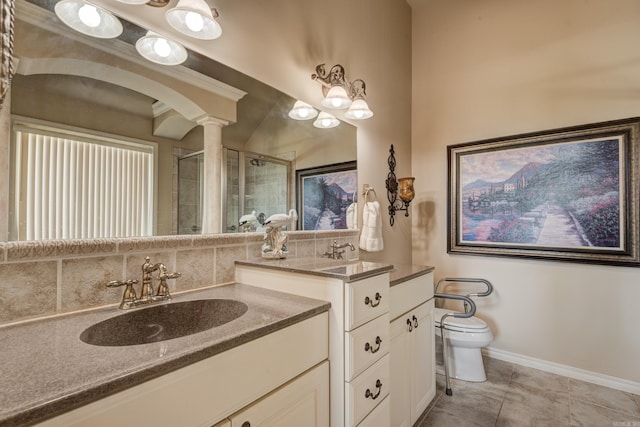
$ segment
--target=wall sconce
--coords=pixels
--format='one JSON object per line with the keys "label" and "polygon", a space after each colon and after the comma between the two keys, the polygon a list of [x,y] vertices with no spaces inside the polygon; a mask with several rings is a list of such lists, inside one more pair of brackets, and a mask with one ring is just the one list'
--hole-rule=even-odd
{"label": "wall sconce", "polygon": [[302,101],[297,100],[293,107],[288,114],[289,117],[295,120],[309,120],[315,118],[318,114],[317,110],[310,105]]}
{"label": "wall sconce", "polygon": [[321,82],[324,99],[321,102],[324,107],[335,109],[349,109],[345,114],[346,117],[357,120],[371,118],[373,114],[365,100],[366,92],[366,83],[361,79],[357,79],[351,82],[347,81],[345,77],[345,70],[343,66],[339,64],[334,65],[327,73],[325,68],[325,64],[321,64],[316,67],[316,73],[312,74],[311,79]]}
{"label": "wall sconce", "polygon": [[218,22],[215,20],[219,15],[216,9],[209,7],[207,3],[203,0],[179,0],[176,6],[166,12],[165,17],[168,23],[176,30],[188,36],[204,40],[212,40],[220,37],[222,33],[222,29]]}
{"label": "wall sconce", "polygon": [[[208,40],[212,40],[221,36],[222,32],[222,28],[215,19],[219,16],[218,11],[207,4],[206,0],[179,0],[175,7],[168,10],[165,14],[165,18],[172,28],[187,36],[199,39]],[[168,5],[171,0],[117,0],[123,3],[137,5],[144,4],[155,7],[164,7]]]}
{"label": "wall sconce", "polygon": [[407,177],[396,180],[395,172],[396,162],[393,143],[390,148],[390,154],[388,159],[389,171],[388,176],[385,182],[389,204],[388,212],[390,216],[390,225],[394,226],[394,219],[396,211],[405,211],[405,217],[409,216],[408,208],[415,195],[414,186],[413,186],[415,178],[413,177]]}
{"label": "wall sconce", "polygon": [[186,60],[188,56],[186,49],[180,44],[164,37],[149,30],[146,35],[138,40],[135,46],[138,53],[146,59],[155,63],[166,65],[176,65],[180,64]]}
{"label": "wall sconce", "polygon": [[123,31],[123,27],[120,21],[111,13],[101,8],[88,3],[83,0],[62,0],[54,5],[54,10],[59,19],[65,24],[71,28],[79,32],[93,37],[106,39],[118,37]]}
{"label": "wall sconce", "polygon": [[340,121],[332,115],[328,113],[324,112],[320,112],[317,119],[313,122],[314,127],[323,129],[327,129],[335,127],[339,125]]}

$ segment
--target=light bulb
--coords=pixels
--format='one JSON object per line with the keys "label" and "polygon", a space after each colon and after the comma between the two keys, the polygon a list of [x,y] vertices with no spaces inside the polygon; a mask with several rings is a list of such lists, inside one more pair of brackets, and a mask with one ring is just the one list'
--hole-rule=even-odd
{"label": "light bulb", "polygon": [[361,110],[355,110],[353,113],[356,119],[362,119],[364,116],[364,112]]}
{"label": "light bulb", "polygon": [[89,27],[94,28],[98,27],[101,23],[101,19],[96,7],[88,4],[84,4],[78,11],[78,16],[82,22]]}
{"label": "light bulb", "polygon": [[203,17],[199,14],[191,11],[188,11],[185,16],[185,23],[190,30],[196,32],[201,32],[204,27],[204,21]]}
{"label": "light bulb", "polygon": [[299,117],[303,118],[303,119],[308,117],[309,116],[309,112],[308,109],[304,108],[302,108],[298,110],[298,113]]}
{"label": "light bulb", "polygon": [[321,120],[321,125],[324,127],[329,127],[331,124],[331,119],[326,118]]}
{"label": "light bulb", "polygon": [[159,38],[154,42],[153,47],[155,53],[161,57],[165,58],[169,56],[171,52],[171,48],[169,44],[166,39],[160,38]]}
{"label": "light bulb", "polygon": [[331,105],[335,108],[340,108],[343,104],[343,103],[342,99],[338,98],[334,98],[332,99],[331,100]]}

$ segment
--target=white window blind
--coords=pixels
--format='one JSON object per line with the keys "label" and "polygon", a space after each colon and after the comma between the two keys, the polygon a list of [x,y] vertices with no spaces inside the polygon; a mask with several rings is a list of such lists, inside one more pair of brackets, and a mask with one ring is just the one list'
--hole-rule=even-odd
{"label": "white window blind", "polygon": [[20,240],[91,238],[149,236],[153,230],[153,202],[154,152],[149,146],[127,143],[119,144],[112,141],[96,141],[89,135],[84,136],[78,133],[64,134],[41,129],[15,126],[16,168],[16,189],[20,199],[16,213],[20,222]]}

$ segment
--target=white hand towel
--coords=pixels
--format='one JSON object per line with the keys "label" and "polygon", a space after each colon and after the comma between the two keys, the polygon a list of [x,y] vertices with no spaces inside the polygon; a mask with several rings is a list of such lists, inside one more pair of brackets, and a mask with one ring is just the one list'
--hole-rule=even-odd
{"label": "white hand towel", "polygon": [[379,202],[375,201],[371,202],[366,202],[363,211],[363,222],[359,245],[361,250],[362,249],[369,252],[382,251],[384,247],[382,235],[382,227]]}
{"label": "white hand towel", "polygon": [[346,214],[347,229],[357,229],[358,225],[358,221],[357,214],[358,214],[357,203],[353,202],[355,203],[351,203],[347,209]]}

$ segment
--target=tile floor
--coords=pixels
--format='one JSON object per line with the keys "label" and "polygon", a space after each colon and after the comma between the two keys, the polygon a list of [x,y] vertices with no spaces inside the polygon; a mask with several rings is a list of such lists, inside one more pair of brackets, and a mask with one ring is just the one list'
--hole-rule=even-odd
{"label": "tile floor", "polygon": [[447,396],[444,392],[445,379],[443,375],[437,375],[437,389],[436,396],[418,422],[416,427],[500,427],[505,426],[524,427],[528,426],[553,427],[565,426],[596,427],[640,427],[640,396],[518,365],[494,359],[485,358],[485,366],[488,380],[483,383],[474,383],[452,380],[453,396]]}

